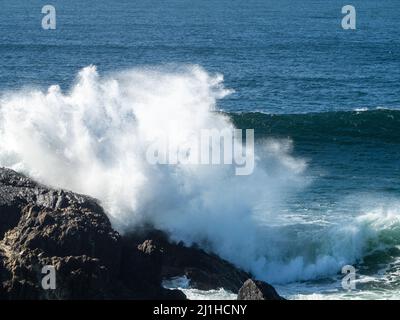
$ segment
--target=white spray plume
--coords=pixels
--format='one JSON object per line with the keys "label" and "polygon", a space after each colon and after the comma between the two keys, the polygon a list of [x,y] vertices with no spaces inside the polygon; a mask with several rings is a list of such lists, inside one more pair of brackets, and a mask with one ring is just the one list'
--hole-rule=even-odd
{"label": "white spray plume", "polygon": [[[260,228],[260,221],[265,221],[282,202],[282,198],[295,185],[304,183],[301,174],[305,166],[304,162],[290,156],[292,145],[272,140],[256,145],[255,172],[248,176],[236,176],[232,165],[152,165],[146,159],[146,151],[151,143],[164,141],[166,135],[174,145],[190,145],[192,139],[200,130],[233,128],[233,124],[225,115],[215,112],[217,101],[231,92],[223,87],[222,76],[209,74],[197,65],[172,69],[161,68],[135,69],[101,78],[94,67],[90,66],[81,71],[75,84],[68,93],[63,93],[58,86],[51,86],[46,93],[36,89],[20,91],[2,96],[0,102],[0,164],[24,173],[46,184],[90,195],[99,199],[108,213],[115,228],[123,233],[144,222],[149,222],[166,231],[176,240],[181,240],[188,244],[195,242],[265,279],[280,282],[309,278],[327,272],[336,272],[343,261],[356,259],[363,250],[363,240],[352,242],[352,230],[333,232],[328,240],[320,241],[318,245],[328,253],[307,260],[307,249],[293,242],[284,232],[268,232],[268,228]],[[344,244],[328,243],[331,239],[343,233],[349,237],[342,237]],[[315,247],[315,243],[308,238],[300,240]],[[336,246],[350,249],[342,252]]]}

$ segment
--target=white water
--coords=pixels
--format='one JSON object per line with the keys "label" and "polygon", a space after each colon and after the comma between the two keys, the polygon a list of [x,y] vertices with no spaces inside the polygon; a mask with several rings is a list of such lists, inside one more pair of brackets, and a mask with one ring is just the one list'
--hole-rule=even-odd
{"label": "white water", "polygon": [[167,135],[171,144],[189,148],[200,130],[214,128],[218,129],[233,128],[232,122],[225,116],[215,112],[218,100],[230,93],[223,85],[222,75],[211,75],[198,66],[189,66],[172,69],[159,68],[131,70],[103,77],[91,66],[82,70],[70,92],[63,93],[58,86],[52,86],[46,91],[27,89],[3,95],[0,101],[0,164],[24,173],[46,184],[90,195],[100,199],[116,228],[123,233],[147,221],[170,233],[175,240],[183,240],[187,245],[196,242],[261,278],[274,283],[283,283],[316,278],[337,273],[343,265],[356,262],[369,251],[371,242],[379,246],[379,238],[382,232],[395,232],[400,225],[398,212],[377,210],[319,230],[315,225],[301,232],[290,231],[290,225],[275,224],[277,208],[284,206],[285,196],[308,184],[301,174],[306,167],[304,161],[290,156],[291,146],[289,141],[265,141],[257,143],[255,158],[255,173],[249,176],[235,176],[233,165],[150,165],[145,156],[148,146],[153,143],[162,143]]}
{"label": "white water", "polygon": [[237,300],[237,294],[235,294],[222,288],[213,290],[200,290],[191,288],[189,284],[190,280],[185,276],[181,276],[183,277],[178,277],[163,281],[163,286],[168,289],[178,289],[182,291],[186,296],[190,300]]}

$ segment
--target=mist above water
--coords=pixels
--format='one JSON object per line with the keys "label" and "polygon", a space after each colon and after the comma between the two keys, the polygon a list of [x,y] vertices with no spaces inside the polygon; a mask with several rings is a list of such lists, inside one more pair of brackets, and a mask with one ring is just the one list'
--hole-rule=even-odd
{"label": "mist above water", "polygon": [[172,146],[192,149],[199,131],[206,129],[234,129],[233,125],[228,117],[216,111],[218,102],[232,91],[224,87],[222,75],[211,75],[199,66],[185,66],[173,68],[138,68],[100,77],[95,67],[91,66],[80,71],[75,83],[69,92],[62,92],[59,86],[51,86],[48,90],[26,89],[1,95],[0,104],[0,166],[10,167],[50,186],[67,189],[98,198],[106,210],[115,228],[121,232],[132,230],[147,222],[169,233],[174,240],[183,241],[189,245],[195,242],[263,279],[274,282],[283,282],[310,279],[339,271],[343,264],[356,261],[364,255],[371,240],[376,238],[382,228],[386,230],[399,223],[393,215],[380,224],[375,222],[376,215],[352,221],[350,227],[333,227],[321,235],[311,230],[305,233],[288,232],[286,226],[265,227],[265,222],[275,215],[276,209],[285,205],[285,196],[308,185],[302,174],[307,167],[304,161],[291,156],[291,141],[266,140],[256,141],[254,157],[255,168],[253,174],[246,176],[236,176],[234,165],[152,164],[147,161],[146,153],[150,145],[164,143],[166,137]]}

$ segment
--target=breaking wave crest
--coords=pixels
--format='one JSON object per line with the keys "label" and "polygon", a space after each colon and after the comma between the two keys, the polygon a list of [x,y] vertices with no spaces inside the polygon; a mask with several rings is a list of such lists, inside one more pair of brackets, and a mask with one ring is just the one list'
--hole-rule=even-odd
{"label": "breaking wave crest", "polygon": [[377,213],[353,219],[345,226],[331,226],[327,229],[301,227],[300,231],[294,226],[268,226],[264,222],[285,204],[285,197],[307,185],[307,180],[302,176],[307,164],[303,160],[291,156],[291,140],[262,139],[256,142],[254,174],[246,176],[235,176],[233,165],[154,165],[146,161],[146,151],[152,143],[163,143],[165,135],[177,146],[183,145],[190,148],[194,137],[202,129],[231,129],[235,126],[229,116],[216,112],[218,101],[231,92],[223,86],[223,76],[209,74],[199,66],[188,66],[172,68],[149,68],[135,69],[100,77],[94,65],[81,70],[70,92],[63,93],[59,86],[51,86],[48,90],[26,89],[2,95],[0,102],[0,164],[26,174],[46,184],[90,195],[99,199],[107,211],[114,226],[123,233],[148,222],[169,233],[174,240],[183,241],[188,245],[195,242],[263,279],[273,282],[283,282],[309,279],[338,272],[343,264],[352,263],[390,238],[398,244],[398,215]]}

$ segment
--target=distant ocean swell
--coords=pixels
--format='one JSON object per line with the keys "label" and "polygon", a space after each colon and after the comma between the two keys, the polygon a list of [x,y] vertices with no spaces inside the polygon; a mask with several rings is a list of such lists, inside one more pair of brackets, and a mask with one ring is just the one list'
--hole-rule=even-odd
{"label": "distant ocean swell", "polygon": [[254,113],[231,113],[230,115],[235,125],[239,128],[255,128],[255,135],[285,138],[289,137],[296,140],[300,141],[304,140],[312,142],[334,142],[338,140],[346,142],[355,142],[359,141],[368,142],[370,141],[375,142],[379,141],[393,143],[400,143],[400,110],[376,109],[372,110],[354,111],[342,111],[319,113],[295,114],[276,114]]}

